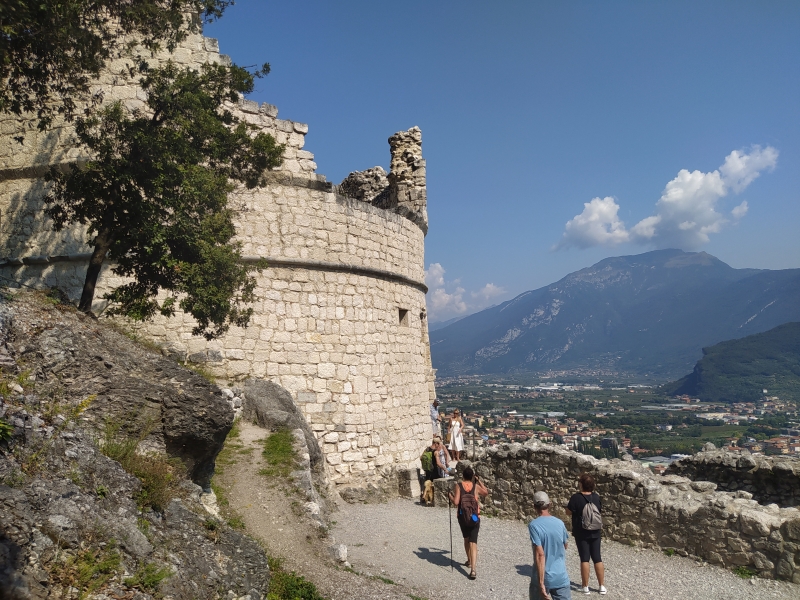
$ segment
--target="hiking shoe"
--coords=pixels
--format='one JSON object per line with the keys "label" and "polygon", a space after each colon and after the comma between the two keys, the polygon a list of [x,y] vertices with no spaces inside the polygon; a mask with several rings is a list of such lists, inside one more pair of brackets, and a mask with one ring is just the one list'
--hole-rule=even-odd
{"label": "hiking shoe", "polygon": [[599,589],[599,593],[602,595],[603,595],[607,594],[607,590],[604,585],[600,585]]}
{"label": "hiking shoe", "polygon": [[582,593],[587,595],[590,594],[590,590],[588,586],[585,586],[581,588]]}

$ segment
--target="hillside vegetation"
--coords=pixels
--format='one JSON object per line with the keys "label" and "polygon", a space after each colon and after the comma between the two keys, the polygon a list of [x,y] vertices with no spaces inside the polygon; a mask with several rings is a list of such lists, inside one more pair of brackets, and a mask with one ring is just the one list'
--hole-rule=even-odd
{"label": "hillside vegetation", "polygon": [[678,381],[665,387],[665,391],[670,394],[687,394],[698,397],[704,401],[749,402],[763,398],[765,388],[770,396],[777,396],[782,400],[800,400],[800,322],[791,322],[774,328],[766,332],[748,336],[742,339],[726,341],[703,349],[703,358],[698,361],[692,373]]}

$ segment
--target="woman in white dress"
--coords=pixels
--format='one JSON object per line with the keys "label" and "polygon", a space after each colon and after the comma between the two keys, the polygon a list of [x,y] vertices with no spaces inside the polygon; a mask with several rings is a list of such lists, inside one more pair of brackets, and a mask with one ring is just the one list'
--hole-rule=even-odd
{"label": "woman in white dress", "polygon": [[463,435],[464,423],[459,410],[455,409],[451,418],[449,426],[450,438],[450,442],[448,447],[451,452],[451,455],[457,460],[461,460],[464,452],[464,444]]}

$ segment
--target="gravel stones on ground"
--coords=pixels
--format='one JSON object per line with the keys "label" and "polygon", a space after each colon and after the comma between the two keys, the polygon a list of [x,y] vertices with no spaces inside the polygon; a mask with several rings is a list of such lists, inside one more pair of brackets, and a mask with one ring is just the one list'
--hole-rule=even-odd
{"label": "gravel stones on ground", "polygon": [[[479,536],[478,577],[476,581],[468,581],[468,569],[461,564],[466,558],[454,514],[453,519],[454,568],[450,567],[449,513],[447,509],[423,507],[409,500],[395,500],[385,504],[344,506],[336,516],[332,534],[348,547],[348,559],[356,571],[385,577],[413,590],[414,595],[441,600],[463,600],[479,598],[506,600],[527,598],[533,555],[526,524],[522,522],[484,517]],[[727,570],[678,556],[667,556],[660,552],[604,541],[602,547],[609,598],[664,600],[676,598],[727,599],[734,597],[775,598],[790,600],[800,599],[800,585],[761,579],[745,580]],[[567,550],[568,570],[572,583],[574,597],[580,597],[580,564],[573,541]],[[593,597],[599,597],[593,573],[590,582]]]}

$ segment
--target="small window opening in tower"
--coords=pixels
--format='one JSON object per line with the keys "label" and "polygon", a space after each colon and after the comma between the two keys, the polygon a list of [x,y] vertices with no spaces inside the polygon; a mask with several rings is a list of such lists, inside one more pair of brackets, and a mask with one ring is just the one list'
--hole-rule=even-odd
{"label": "small window opening in tower", "polygon": [[405,327],[409,326],[409,313],[408,309],[399,308],[399,325]]}

